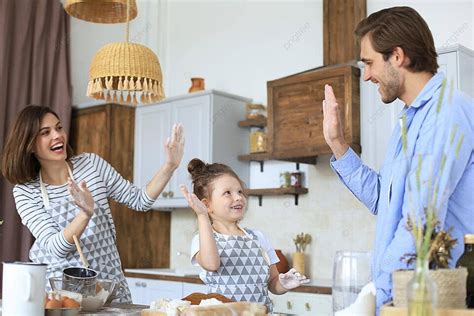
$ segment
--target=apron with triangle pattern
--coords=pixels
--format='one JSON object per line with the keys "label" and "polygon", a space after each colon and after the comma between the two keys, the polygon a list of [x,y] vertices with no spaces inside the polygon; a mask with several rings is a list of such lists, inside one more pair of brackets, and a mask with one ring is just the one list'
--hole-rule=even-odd
{"label": "apron with triangle pattern", "polygon": [[270,266],[268,256],[262,248],[255,233],[247,229],[244,236],[235,236],[225,235],[215,232],[214,234],[221,263],[219,268],[216,272],[206,271],[204,283],[208,286],[209,293],[218,293],[223,295],[234,301],[245,301],[254,302],[266,305],[268,312],[272,312],[273,307],[270,299],[268,295],[268,288],[269,272]]}
{"label": "apron with triangle pattern", "polygon": [[[83,252],[91,268],[98,272],[97,278],[113,280],[117,282],[116,288],[120,291],[119,303],[132,303],[131,296],[129,289],[121,268],[121,263],[116,244],[115,232],[106,208],[101,207],[97,202],[94,205],[94,214],[91,218],[87,226],[79,239],[82,246]],[[29,254],[30,258],[33,262],[48,264],[46,273],[48,290],[50,287],[48,280],[51,277],[62,277],[62,270],[68,267],[83,267],[77,250],[68,254],[66,258],[60,258],[54,257],[35,240]],[[70,196],[57,203],[50,203],[40,172],[40,187],[44,205],[61,232],[73,220],[80,211]],[[70,178],[73,179],[71,170],[69,169]]]}

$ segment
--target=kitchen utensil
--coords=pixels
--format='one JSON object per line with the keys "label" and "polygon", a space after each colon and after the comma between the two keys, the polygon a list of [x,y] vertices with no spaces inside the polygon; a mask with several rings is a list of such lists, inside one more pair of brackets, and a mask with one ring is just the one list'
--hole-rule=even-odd
{"label": "kitchen utensil", "polygon": [[[368,284],[372,280],[371,271],[371,254],[367,252],[341,251],[337,251],[334,262],[332,286],[333,312],[337,312],[346,309],[356,301],[358,295],[364,286]],[[367,306],[367,310],[372,308],[375,306]],[[370,305],[374,305],[376,301],[372,301],[373,304],[367,304]]]}
{"label": "kitchen utensil", "polygon": [[98,273],[94,270],[89,268],[89,265],[82,251],[79,241],[75,235],[73,235],[73,239],[80,256],[82,263],[84,267],[70,267],[63,270],[62,286],[64,290],[67,290],[73,292],[80,293],[84,296],[95,296],[96,292],[96,279]]}
{"label": "kitchen utensil", "polygon": [[85,268],[89,268],[89,264],[83,253],[83,252],[78,239],[76,235],[73,235],[73,239],[80,257],[82,263]]}
{"label": "kitchen utensil", "polygon": [[27,262],[3,262],[2,303],[2,315],[28,315],[35,316],[44,315],[45,284],[47,264],[42,264]]}

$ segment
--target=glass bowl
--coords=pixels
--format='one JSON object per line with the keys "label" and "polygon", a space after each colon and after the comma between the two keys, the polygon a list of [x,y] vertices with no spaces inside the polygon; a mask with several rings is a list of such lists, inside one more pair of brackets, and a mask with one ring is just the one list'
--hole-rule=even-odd
{"label": "glass bowl", "polygon": [[52,289],[53,290],[59,293],[63,296],[67,296],[78,301],[81,305],[81,310],[85,311],[92,312],[99,310],[108,300],[110,300],[115,288],[116,282],[113,280],[101,279],[97,279],[96,288],[96,294],[93,296],[85,296],[79,293],[63,290],[62,281],[62,277],[52,277],[48,279]]}

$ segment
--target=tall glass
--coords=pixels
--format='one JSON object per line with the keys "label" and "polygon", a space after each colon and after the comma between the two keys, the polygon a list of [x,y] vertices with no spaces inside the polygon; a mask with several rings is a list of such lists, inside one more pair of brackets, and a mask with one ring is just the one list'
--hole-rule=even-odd
{"label": "tall glass", "polygon": [[332,288],[333,310],[334,313],[345,310],[345,312],[350,312],[350,307],[356,300],[362,288],[372,280],[371,263],[371,255],[369,252],[337,251],[335,257],[333,271]]}

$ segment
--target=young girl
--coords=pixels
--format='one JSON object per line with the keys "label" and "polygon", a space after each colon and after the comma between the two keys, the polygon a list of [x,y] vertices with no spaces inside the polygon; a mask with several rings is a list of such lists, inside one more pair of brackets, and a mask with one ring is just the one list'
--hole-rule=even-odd
{"label": "young girl", "polygon": [[115,241],[115,229],[108,201],[111,198],[132,208],[141,211],[148,210],[165,186],[182,159],[184,142],[182,126],[177,125],[173,126],[172,135],[165,145],[167,160],[145,188],[138,188],[120,176],[118,172],[102,158],[94,154],[86,153],[74,156],[68,144],[67,136],[61,125],[58,115],[46,106],[28,106],[21,111],[7,139],[2,160],[2,171],[5,178],[15,186],[13,190],[17,210],[22,220],[36,239],[29,253],[30,259],[34,262],[48,263],[47,277],[60,276],[64,268],[72,266],[82,266],[73,238],[74,234],[80,239],[84,253],[91,267],[98,272],[98,278],[115,279],[123,286],[125,294],[119,301],[130,303],[131,297],[121,268],[121,264]]}
{"label": "young girl", "polygon": [[198,159],[192,159],[187,166],[192,177],[194,193],[190,194],[185,186],[181,186],[181,191],[196,214],[198,220],[199,234],[193,238],[191,250],[191,260],[194,265],[199,265],[203,270],[200,276],[204,283],[208,285],[209,291],[221,294],[235,301],[251,301],[265,304],[269,312],[273,310],[268,294],[268,289],[275,294],[281,294],[310,281],[304,276],[299,274],[293,269],[284,274],[278,274],[275,264],[279,261],[274,250],[266,237],[260,231],[245,229],[239,226],[239,222],[243,217],[246,205],[246,197],[243,191],[244,184],[231,168],[225,165],[216,163],[206,164]]}

